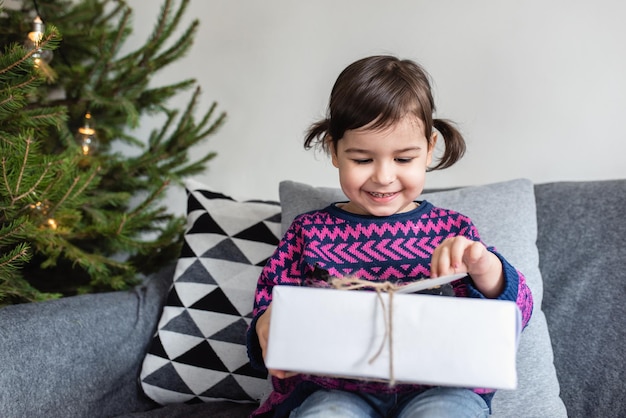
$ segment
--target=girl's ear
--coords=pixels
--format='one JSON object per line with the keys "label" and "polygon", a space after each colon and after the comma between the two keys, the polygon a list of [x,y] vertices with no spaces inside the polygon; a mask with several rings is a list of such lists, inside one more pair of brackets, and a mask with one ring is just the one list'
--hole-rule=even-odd
{"label": "girl's ear", "polygon": [[430,138],[428,142],[427,164],[429,167],[432,162],[432,160],[438,137],[437,131],[433,131]]}

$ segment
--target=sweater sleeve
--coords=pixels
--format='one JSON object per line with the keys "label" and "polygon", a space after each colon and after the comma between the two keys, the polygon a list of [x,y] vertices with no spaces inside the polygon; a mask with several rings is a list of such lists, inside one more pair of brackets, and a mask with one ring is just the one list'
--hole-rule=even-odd
{"label": "sweater sleeve", "polygon": [[[522,316],[522,324],[524,328],[530,319],[533,309],[533,300],[531,291],[526,282],[524,275],[506,260],[507,259],[493,247],[487,246],[487,250],[496,255],[502,264],[505,285],[503,291],[496,299],[503,300],[515,301],[521,312]],[[478,231],[469,218],[466,219],[468,223],[462,232],[467,238],[476,241],[482,242]],[[486,296],[475,287],[470,277],[466,282],[467,286],[467,296],[477,298],[486,298]]]}
{"label": "sweater sleeve", "polygon": [[255,293],[253,312],[253,318],[247,332],[247,349],[252,367],[262,371],[266,370],[256,329],[256,324],[259,318],[271,304],[273,287],[277,285],[301,285],[303,280],[302,273],[302,262],[303,242],[300,225],[297,217],[279,243],[277,248],[264,267],[258,280]]}
{"label": "sweater sleeve", "polygon": [[[492,247],[488,247],[488,250],[498,257],[502,264],[505,283],[505,286],[502,292],[496,299],[514,301],[520,309],[522,316],[522,324],[524,328],[532,316],[533,306],[533,300],[531,291],[526,282],[524,275],[513,266],[499,253]],[[478,298],[486,298],[473,284],[470,279],[468,286],[468,296]]]}

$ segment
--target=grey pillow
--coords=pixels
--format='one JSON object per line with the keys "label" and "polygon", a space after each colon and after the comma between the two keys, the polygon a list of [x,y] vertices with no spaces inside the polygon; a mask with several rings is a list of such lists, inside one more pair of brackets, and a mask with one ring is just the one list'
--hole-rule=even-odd
{"label": "grey pillow", "polygon": [[[424,194],[421,198],[429,201],[436,206],[456,210],[470,217],[478,229],[484,242],[495,247],[515,266],[522,271],[533,294],[534,308],[532,317],[520,340],[517,363],[518,385],[517,390],[501,390],[496,393],[492,404],[493,416],[509,417],[522,415],[529,417],[567,417],[565,407],[559,395],[559,386],[553,361],[553,353],[545,316],[541,308],[543,285],[539,265],[538,251],[536,246],[537,226],[535,201],[533,185],[530,180],[520,179],[499,183]],[[282,181],[279,189],[282,212],[282,228],[284,232],[298,214],[323,207],[334,201],[347,200],[341,189],[316,187],[291,181]]]}

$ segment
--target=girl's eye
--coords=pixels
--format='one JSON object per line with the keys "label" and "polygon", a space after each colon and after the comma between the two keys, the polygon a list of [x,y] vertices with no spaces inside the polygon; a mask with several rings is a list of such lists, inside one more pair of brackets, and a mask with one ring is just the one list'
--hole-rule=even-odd
{"label": "girl's eye", "polygon": [[357,164],[366,164],[371,162],[373,160],[369,159],[354,159],[353,161]]}
{"label": "girl's eye", "polygon": [[395,158],[396,162],[403,164],[409,163],[414,159],[412,158]]}

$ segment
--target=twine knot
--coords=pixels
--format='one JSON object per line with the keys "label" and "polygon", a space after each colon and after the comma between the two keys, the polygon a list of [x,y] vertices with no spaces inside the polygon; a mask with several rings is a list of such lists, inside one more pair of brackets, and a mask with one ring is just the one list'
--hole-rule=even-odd
{"label": "twine knot", "polygon": [[[393,294],[401,287],[389,282],[372,282],[361,279],[348,277],[346,278],[332,278],[329,283],[333,288],[341,290],[346,290],[373,289],[376,293],[382,309],[385,328],[383,339],[377,351],[368,361],[370,365],[379,357],[387,342],[389,353],[389,385],[394,387],[395,383],[393,347]],[[389,295],[389,304],[385,307],[385,302],[382,296],[383,291]]]}

